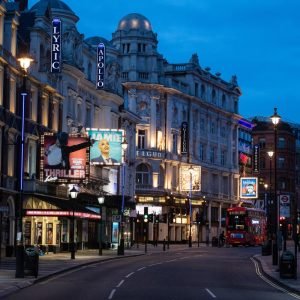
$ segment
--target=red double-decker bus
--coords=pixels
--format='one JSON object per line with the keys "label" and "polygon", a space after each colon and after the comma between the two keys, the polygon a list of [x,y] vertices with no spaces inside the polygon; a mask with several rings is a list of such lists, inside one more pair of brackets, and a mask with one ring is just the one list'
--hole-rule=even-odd
{"label": "red double-decker bus", "polygon": [[247,246],[262,245],[267,237],[267,232],[266,228],[267,224],[266,214],[264,210],[254,208],[242,207],[236,207],[227,209],[226,224],[226,244],[234,246],[242,245]]}

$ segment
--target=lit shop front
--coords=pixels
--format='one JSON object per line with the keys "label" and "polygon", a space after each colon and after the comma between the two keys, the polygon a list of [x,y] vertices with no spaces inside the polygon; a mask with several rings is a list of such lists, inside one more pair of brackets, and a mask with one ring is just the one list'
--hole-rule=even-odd
{"label": "lit shop front", "polygon": [[25,246],[39,245],[44,251],[54,252],[59,251],[69,251],[70,244],[72,241],[71,232],[72,220],[75,219],[75,238],[77,249],[83,249],[88,246],[90,238],[95,236],[97,232],[91,232],[91,229],[97,227],[89,225],[98,223],[100,219],[100,215],[84,207],[77,203],[73,203],[69,200],[55,199],[48,199],[44,200],[34,197],[30,197],[24,202],[23,211],[23,230]]}

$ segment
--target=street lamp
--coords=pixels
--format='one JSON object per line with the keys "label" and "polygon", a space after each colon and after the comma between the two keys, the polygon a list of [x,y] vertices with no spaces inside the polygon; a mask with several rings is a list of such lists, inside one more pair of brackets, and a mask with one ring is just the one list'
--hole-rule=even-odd
{"label": "street lamp", "polygon": [[279,205],[277,195],[277,126],[280,121],[281,117],[277,114],[277,108],[274,108],[274,113],[270,118],[274,126],[274,199],[275,211],[274,216],[275,220],[274,225],[275,223],[275,240],[273,246],[273,253],[272,257],[273,265],[278,265],[278,254],[279,246],[278,248],[279,228]]}
{"label": "street lamp", "polygon": [[23,190],[24,168],[24,157],[25,135],[25,105],[27,94],[26,87],[26,83],[27,71],[30,65],[33,60],[27,56],[22,56],[18,60],[23,71],[23,79],[21,97],[22,95],[21,118],[21,138],[20,157],[19,162],[20,160],[19,187],[19,194],[18,217],[17,221],[16,256],[16,271],[15,278],[24,278],[24,252],[23,229],[22,219],[23,213]]}
{"label": "street lamp", "polygon": [[121,144],[123,152],[122,172],[122,196],[121,213],[120,238],[120,242],[118,248],[118,255],[124,255],[124,215],[125,197],[124,193],[125,183],[125,154],[128,147],[128,144],[125,137],[123,141]]}
{"label": "street lamp", "polygon": [[267,194],[268,188],[268,184],[264,184],[265,192],[264,206],[264,210],[267,215],[267,203],[268,199]]}
{"label": "street lamp", "polygon": [[98,196],[99,209],[99,213],[100,217],[99,222],[99,256],[103,255],[102,254],[102,206],[104,203],[104,198],[105,197],[101,196],[99,198]]}
{"label": "street lamp", "polygon": [[[271,218],[270,207],[271,203],[273,202],[272,199],[272,194],[271,196],[272,188],[272,160],[274,153],[275,152],[271,150],[267,152],[267,153],[269,157],[269,198],[267,208],[267,217],[269,226],[268,227],[268,233],[267,231],[268,236],[268,240],[271,240],[271,228],[270,228],[272,223],[270,219]],[[273,203],[272,206],[273,208]]]}
{"label": "street lamp", "polygon": [[75,259],[75,199],[76,199],[78,194],[78,190],[77,190],[74,185],[73,187],[70,191],[70,195],[72,200],[73,211],[72,218],[71,235],[70,237],[71,239],[71,259]]}
{"label": "street lamp", "polygon": [[192,198],[191,200],[192,196],[192,186],[193,172],[194,170],[192,164],[189,169],[190,179],[190,183],[189,200],[189,204],[190,220],[190,224],[189,228],[190,226],[189,235],[189,247],[192,247],[192,235],[191,231],[192,227]]}

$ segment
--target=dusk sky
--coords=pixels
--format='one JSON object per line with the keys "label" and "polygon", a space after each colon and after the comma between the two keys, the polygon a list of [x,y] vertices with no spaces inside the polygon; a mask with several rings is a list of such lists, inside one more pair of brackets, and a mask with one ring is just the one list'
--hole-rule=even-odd
{"label": "dusk sky", "polygon": [[[300,119],[298,111],[300,100],[299,76],[300,58],[300,0],[294,0],[190,0],[90,0],[82,1],[76,0],[63,0],[80,18],[77,28],[87,38],[93,36],[100,36],[110,40],[120,21],[124,16],[130,13],[139,13],[148,18],[159,41],[158,50],[169,63],[185,63],[189,61],[193,53],[197,53],[201,68],[210,67],[212,73],[220,72],[223,79],[229,81],[232,75],[236,75],[242,92],[240,99],[240,114],[244,117],[261,116],[270,117],[273,113],[273,108],[277,106],[279,115],[286,121],[300,123]],[[29,8],[39,1],[29,0]]]}

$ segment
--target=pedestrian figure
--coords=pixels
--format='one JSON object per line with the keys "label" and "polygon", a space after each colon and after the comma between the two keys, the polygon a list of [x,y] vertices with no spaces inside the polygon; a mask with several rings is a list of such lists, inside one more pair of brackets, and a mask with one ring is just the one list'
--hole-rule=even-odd
{"label": "pedestrian figure", "polygon": [[225,238],[224,231],[222,231],[219,236],[219,245],[220,247],[224,246],[225,242]]}

